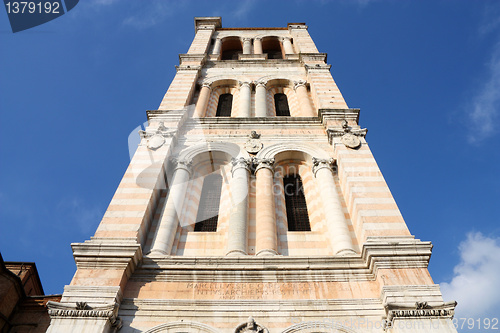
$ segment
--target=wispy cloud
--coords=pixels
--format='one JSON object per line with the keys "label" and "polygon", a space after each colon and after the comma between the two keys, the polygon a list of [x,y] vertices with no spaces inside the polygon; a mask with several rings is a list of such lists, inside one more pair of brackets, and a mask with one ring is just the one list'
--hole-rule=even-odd
{"label": "wispy cloud", "polygon": [[498,279],[500,275],[500,239],[491,238],[485,236],[480,233],[469,233],[466,240],[459,245],[460,257],[460,262],[454,269],[454,278],[448,283],[441,283],[440,286],[445,300],[454,300],[458,301],[457,312],[456,318],[466,317],[469,318],[479,317],[484,318],[489,315],[497,313],[497,309],[500,304],[500,291]]}
{"label": "wispy cloud", "polygon": [[468,139],[470,143],[481,143],[486,139],[491,137],[497,133],[497,128],[495,124],[499,115],[500,103],[500,43],[496,45],[488,67],[489,72],[487,80],[476,94],[472,101],[471,110],[468,115],[469,121],[469,132]]}
{"label": "wispy cloud", "polygon": [[77,231],[84,235],[91,234],[97,227],[103,215],[102,209],[98,207],[94,207],[90,206],[80,199],[76,197],[71,198],[65,198],[60,201],[57,207],[57,214],[60,218],[60,223],[65,225],[65,227],[71,226],[78,227]]}
{"label": "wispy cloud", "polygon": [[488,65],[484,83],[480,85],[468,107],[468,142],[474,144],[479,144],[498,133],[495,123],[498,119],[500,114],[500,6],[486,6],[483,22],[479,28],[479,34],[484,35],[490,33],[496,34],[496,38],[497,42],[492,51]]}
{"label": "wispy cloud", "polygon": [[128,25],[140,29],[145,29],[156,25],[177,14],[181,10],[188,7],[191,2],[186,0],[180,1],[154,0],[154,1],[141,2],[141,7],[132,15],[127,17],[123,22],[124,25]]}

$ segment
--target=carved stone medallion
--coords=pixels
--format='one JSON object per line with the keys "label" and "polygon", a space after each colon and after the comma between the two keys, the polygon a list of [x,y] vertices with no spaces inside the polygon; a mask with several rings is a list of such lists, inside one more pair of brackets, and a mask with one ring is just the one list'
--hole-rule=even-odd
{"label": "carved stone medallion", "polygon": [[150,149],[157,149],[161,147],[165,142],[165,138],[160,134],[155,134],[157,135],[154,135],[148,139],[147,147]]}
{"label": "carved stone medallion", "polygon": [[341,141],[346,147],[354,149],[360,146],[361,142],[361,140],[356,136],[350,133],[346,133],[341,137]]}
{"label": "carved stone medallion", "polygon": [[259,134],[254,131],[252,131],[248,140],[245,144],[244,147],[247,152],[253,154],[257,153],[262,149],[263,145],[260,139],[260,134]]}

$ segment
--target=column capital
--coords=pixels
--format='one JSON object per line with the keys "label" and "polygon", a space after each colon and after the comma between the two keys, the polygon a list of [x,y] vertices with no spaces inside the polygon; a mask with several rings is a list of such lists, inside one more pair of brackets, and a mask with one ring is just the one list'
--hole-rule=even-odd
{"label": "column capital", "polygon": [[313,157],[312,159],[313,165],[312,170],[315,177],[316,177],[317,172],[321,169],[326,168],[330,171],[332,171],[332,167],[334,160],[333,158],[327,159],[321,159]]}
{"label": "column capital", "polygon": [[201,85],[202,89],[204,87],[211,89],[209,90],[212,90],[211,86],[212,82],[202,82]]}
{"label": "column capital", "polygon": [[182,159],[174,158],[172,161],[175,166],[175,168],[174,170],[182,169],[186,171],[191,175],[192,169],[192,160],[190,159]]}
{"label": "column capital", "polygon": [[281,41],[283,42],[287,41],[291,41],[291,37],[287,36],[283,36],[282,38],[281,36]]}
{"label": "column capital", "polygon": [[260,80],[255,82],[256,87],[263,86],[261,87],[267,88],[267,81],[265,80]]}
{"label": "column capital", "polygon": [[262,37],[254,37],[254,39],[253,37],[254,41],[261,41],[262,39]]}
{"label": "column capital", "polygon": [[245,159],[244,157],[241,157],[237,158],[232,158],[231,162],[232,164],[232,171],[233,175],[234,173],[237,169],[243,168],[247,170],[249,172],[252,161],[249,157],[249,159]]}
{"label": "column capital", "polygon": [[253,159],[253,163],[256,167],[255,168],[255,173],[257,173],[260,169],[264,168],[268,169],[272,172],[274,172],[274,168],[275,160],[274,158],[263,158],[261,159],[255,158]]}
{"label": "column capital", "polygon": [[294,88],[295,90],[300,87],[302,87],[300,86],[306,87],[307,81],[303,80],[297,80],[299,81],[294,81]]}
{"label": "column capital", "polygon": [[240,40],[245,43],[246,42],[251,42],[252,40],[252,38],[248,37],[240,37]]}
{"label": "column capital", "polygon": [[244,86],[248,86],[250,89],[252,82],[253,81],[239,81],[240,88]]}

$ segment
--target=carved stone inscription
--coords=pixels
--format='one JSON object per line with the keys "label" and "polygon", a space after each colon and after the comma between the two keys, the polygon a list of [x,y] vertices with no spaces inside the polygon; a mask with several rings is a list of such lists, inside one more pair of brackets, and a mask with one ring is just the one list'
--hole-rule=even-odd
{"label": "carved stone inscription", "polygon": [[200,297],[207,296],[220,299],[236,299],[259,298],[299,298],[313,296],[317,288],[316,283],[222,283],[202,282],[200,283],[186,283],[186,288],[193,290],[195,298]]}

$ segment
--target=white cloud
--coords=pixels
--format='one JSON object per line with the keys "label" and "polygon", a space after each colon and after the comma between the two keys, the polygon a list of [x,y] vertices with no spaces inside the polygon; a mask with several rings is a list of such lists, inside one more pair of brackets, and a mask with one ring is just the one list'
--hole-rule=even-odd
{"label": "white cloud", "polygon": [[456,311],[456,318],[484,318],[495,315],[500,304],[500,238],[496,239],[487,237],[478,232],[476,233],[469,233],[466,240],[459,244],[459,248],[461,260],[459,264],[454,268],[454,276],[450,283],[441,283],[440,285],[445,301],[456,300],[458,304]]}
{"label": "white cloud", "polygon": [[68,227],[67,225],[76,226],[81,234],[87,236],[95,230],[102,219],[103,213],[99,207],[90,207],[80,199],[75,197],[70,199],[66,198],[60,201],[57,207],[57,215],[59,215],[61,223]]}
{"label": "white cloud", "polygon": [[190,1],[184,0],[179,1],[153,0],[155,1],[141,2],[141,7],[135,14],[128,17],[122,23],[139,29],[143,29],[151,27],[162,22],[168,18],[174,16],[181,10],[190,6]]}
{"label": "white cloud", "polygon": [[495,123],[499,115],[500,103],[500,42],[495,48],[488,67],[489,71],[488,77],[485,83],[481,86],[479,91],[473,99],[470,113],[469,114],[469,134],[468,138],[470,143],[479,143],[496,134],[496,128]]}

